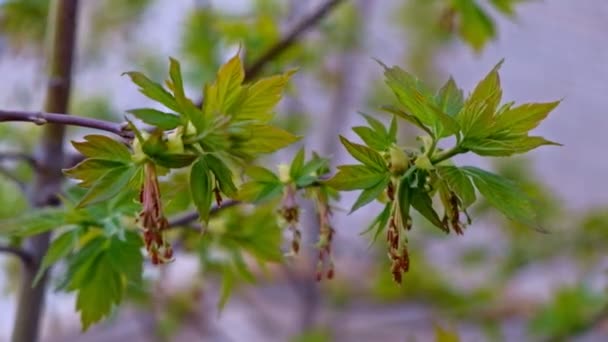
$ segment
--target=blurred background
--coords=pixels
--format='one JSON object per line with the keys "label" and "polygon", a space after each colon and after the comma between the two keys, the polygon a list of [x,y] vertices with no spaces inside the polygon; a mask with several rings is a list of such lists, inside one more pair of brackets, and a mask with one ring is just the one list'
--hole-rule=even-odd
{"label": "blurred background", "polygon": [[[300,68],[279,108],[276,121],[290,130],[306,137],[302,144],[331,158],[334,165],[350,161],[338,141],[338,134],[357,140],[349,127],[364,123],[358,111],[375,114],[381,121],[389,120],[375,108],[394,100],[382,80],[382,69],[372,58],[406,69],[437,88],[451,75],[467,93],[502,58],[506,59],[501,71],[505,101],[531,102],[564,101],[535,132],[565,146],[540,148],[523,158],[496,158],[483,162],[476,156],[457,157],[457,164],[483,165],[518,181],[538,202],[540,221],[550,233],[543,234],[512,223],[482,202],[471,211],[474,221],[463,236],[446,235],[420,222],[409,235],[413,266],[400,287],[392,282],[383,239],[370,246],[371,236],[361,235],[381,207],[372,205],[346,216],[357,194],[346,193],[334,215],[336,277],[318,284],[314,279],[316,233],[312,220],[303,220],[305,252],[297,258],[255,273],[256,282],[238,282],[223,311],[216,309],[222,280],[211,272],[200,272],[202,256],[187,237],[175,262],[163,268],[146,269],[147,288],[132,295],[111,318],[82,334],[72,295],[49,289],[42,327],[43,341],[204,341],[455,341],[458,335],[461,341],[608,341],[608,299],[607,295],[608,201],[606,148],[608,144],[608,2],[604,0],[498,1],[476,0],[480,10],[471,13],[451,11],[448,0],[341,0],[277,59],[264,67],[265,75],[296,66]],[[120,122],[128,109],[152,105],[121,72],[139,70],[159,81],[166,77],[169,55],[181,60],[191,98],[200,98],[203,83],[212,80],[218,67],[240,48],[250,64],[326,1],[268,0],[101,0],[81,2],[75,71],[70,113]],[[45,77],[44,38],[48,1],[41,0],[0,1],[0,109],[40,110],[44,97]],[[0,256],[0,341],[8,341],[14,316],[19,264],[15,259]],[[40,129],[34,125],[0,125],[0,149],[27,152],[34,149]],[[0,217],[9,217],[25,210],[26,201],[12,178],[0,172]],[[31,176],[26,166],[0,161],[1,168],[25,181]],[[264,161],[269,167],[291,161],[297,145]],[[416,131],[403,128],[400,140],[415,143]],[[69,127],[69,138],[79,138],[87,131]]]}

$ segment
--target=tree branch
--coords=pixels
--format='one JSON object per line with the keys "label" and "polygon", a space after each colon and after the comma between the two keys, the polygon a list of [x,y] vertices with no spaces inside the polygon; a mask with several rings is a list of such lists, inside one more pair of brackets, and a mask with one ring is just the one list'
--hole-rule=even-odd
{"label": "tree branch", "polygon": [[[199,214],[197,211],[193,211],[175,217],[169,220],[169,228],[176,228],[181,226],[185,226],[195,221],[199,218]],[[216,206],[211,209],[210,214],[212,216],[217,214],[223,210],[232,207],[233,207],[243,203],[239,201],[231,200],[232,201],[227,201],[222,204],[222,206]]]}
{"label": "tree branch", "polygon": [[[74,123],[72,116],[51,113],[67,113],[71,90],[72,69],[75,54],[78,7],[78,0],[55,0],[50,2],[48,22],[49,41],[48,62],[48,80],[43,113],[34,113],[5,111],[1,113],[5,120],[11,117],[15,121],[30,121],[39,124],[51,123],[44,127],[38,146],[37,165],[34,181],[28,191],[28,200],[33,207],[42,207],[50,205],[58,205],[57,196],[61,188],[63,178],[62,169],[64,161],[64,149],[65,125]],[[34,342],[39,341],[40,320],[43,308],[48,271],[44,272],[38,283],[33,285],[37,269],[24,268],[17,304],[17,310],[11,340],[15,342],[29,341]],[[49,248],[51,233],[47,232],[26,239],[24,246],[32,256],[35,264],[40,263]],[[79,122],[93,128],[105,128],[117,133],[124,133],[124,127],[117,125],[99,125],[97,120],[79,118]]]}
{"label": "tree branch", "polygon": [[0,245],[0,253],[6,253],[11,254],[19,258],[28,269],[33,269],[35,263],[32,255],[26,251],[18,247]]}
{"label": "tree branch", "polygon": [[127,139],[132,139],[134,134],[130,131],[125,123],[118,123],[102,120],[63,114],[57,113],[52,113],[25,111],[20,111],[0,110],[0,122],[6,122],[10,121],[19,122],[31,122],[39,125],[43,125],[49,123],[76,126],[101,130],[106,131]]}
{"label": "tree branch", "polygon": [[254,62],[246,68],[245,75],[245,81],[249,81],[253,79],[263,70],[264,66],[277,57],[299,40],[299,37],[320,22],[325,17],[338,5],[345,0],[328,0],[315,11],[306,17],[300,22],[283,38],[274,45],[272,46]]}

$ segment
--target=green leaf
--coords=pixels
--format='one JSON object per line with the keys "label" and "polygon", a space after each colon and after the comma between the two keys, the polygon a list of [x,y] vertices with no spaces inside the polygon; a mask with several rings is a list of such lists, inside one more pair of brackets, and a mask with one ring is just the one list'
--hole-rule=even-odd
{"label": "green leaf", "polygon": [[166,141],[163,138],[163,132],[159,130],[155,130],[142,146],[142,149],[145,154],[157,164],[163,167],[170,168],[180,168],[188,166],[198,158],[198,156],[194,154],[180,153],[169,153],[169,148]]}
{"label": "green leaf", "polygon": [[174,129],[175,128],[182,124],[179,116],[172,114],[149,108],[143,108],[139,109],[135,109],[129,110],[126,112],[132,114],[137,118],[150,125],[166,130]]}
{"label": "green leaf", "polygon": [[76,246],[78,235],[76,230],[71,230],[64,233],[55,238],[50,245],[39,267],[33,282],[32,286],[36,286],[36,285],[49,267],[61,259],[67,256],[73,249]]}
{"label": "green leaf", "polygon": [[388,171],[388,168],[384,159],[379,153],[372,149],[366,146],[358,144],[352,143],[342,136],[340,136],[340,140],[347,150],[353,157],[367,166],[371,168],[380,172]]}
{"label": "green leaf", "polygon": [[79,252],[69,266],[68,275],[69,282],[67,286],[68,290],[77,291],[76,308],[80,313],[83,330],[87,330],[90,325],[99,321],[110,314],[113,308],[119,304],[124,296],[127,284],[132,283],[138,284],[141,280],[141,276],[143,269],[143,258],[140,251],[142,246],[140,238],[134,232],[129,232],[125,242],[115,237],[108,239],[98,236],[89,241]]}
{"label": "green leaf", "polygon": [[88,135],[84,137],[85,141],[81,142],[72,141],[72,145],[81,153],[86,157],[114,161],[122,163],[131,163],[131,154],[128,148],[123,144],[104,135]]}
{"label": "green leaf", "polygon": [[385,135],[382,134],[368,127],[362,126],[358,126],[352,128],[354,132],[358,135],[365,144],[373,149],[380,151],[386,150],[395,142],[388,135],[385,131]]}
{"label": "green leaf", "polygon": [[216,87],[217,85],[217,102],[222,113],[226,115],[228,110],[240,96],[241,86],[245,77],[244,68],[238,52],[228,62],[221,66],[217,74]]}
{"label": "green leaf", "polygon": [[181,108],[183,103],[186,99],[182,78],[181,67],[178,61],[171,57],[169,57],[170,62],[169,73],[171,83],[176,101]]}
{"label": "green leaf", "polygon": [[405,176],[401,178],[396,191],[396,209],[394,213],[397,225],[402,228],[407,228],[407,221],[410,217],[411,195],[412,190],[410,187],[410,176]]}
{"label": "green leaf", "polygon": [[383,135],[388,135],[388,132],[386,131],[386,127],[378,120],[369,115],[362,113],[360,114],[364,117],[368,124],[375,132],[380,133]]}
{"label": "green leaf", "polygon": [[475,1],[471,0],[454,0],[453,2],[456,10],[461,15],[459,33],[462,38],[473,47],[476,51],[480,51],[487,42],[496,35],[496,30],[491,19]]}
{"label": "green leaf", "polygon": [[210,175],[210,170],[205,159],[199,158],[192,166],[190,176],[190,188],[193,201],[199,213],[200,219],[204,222],[208,222],[212,200],[212,185]]}
{"label": "green leaf", "polygon": [[72,168],[63,170],[64,174],[74,179],[80,180],[78,185],[84,188],[89,188],[98,180],[111,170],[122,167],[127,167],[122,163],[120,162],[102,159],[89,158],[84,160]]}
{"label": "green leaf", "polygon": [[467,139],[462,142],[461,147],[469,150],[481,156],[508,156],[520,153],[524,153],[544,145],[550,145],[561,146],[561,144],[547,140],[541,137],[535,136],[514,136],[495,139],[490,138],[478,139]]}
{"label": "green leaf", "polygon": [[377,239],[379,235],[387,226],[391,211],[391,203],[387,203],[384,208],[382,212],[377,216],[369,227],[364,231],[360,233],[361,235],[370,232],[375,229],[374,235],[372,238],[371,244],[373,244]]}
{"label": "green leaf", "polygon": [[300,187],[305,187],[309,185],[318,180],[320,175],[325,174],[327,169],[329,168],[329,162],[326,158],[321,158],[313,154],[313,158],[304,165],[301,170],[299,175],[295,180],[296,185]]}
{"label": "green leaf", "polygon": [[248,131],[247,135],[243,137],[244,140],[239,147],[240,150],[246,153],[252,154],[263,153],[271,153],[286,147],[299,140],[300,138],[280,128],[268,125],[258,124],[248,126],[247,131]]}
{"label": "green leaf", "polygon": [[468,166],[460,168],[469,175],[474,182],[475,186],[490,204],[499,210],[507,217],[523,224],[538,228],[536,220],[536,215],[531,201],[527,195],[522,191],[511,181],[498,175],[483,170],[475,167]]}
{"label": "green leaf", "polygon": [[439,91],[435,97],[435,101],[439,109],[450,116],[454,116],[459,113],[463,106],[463,94],[462,90],[458,88],[455,82],[451,76],[443,87]]}
{"label": "green leaf", "polygon": [[416,117],[405,112],[397,108],[390,106],[382,106],[381,109],[396,116],[401,117],[415,126],[421,129],[427,133],[432,136],[434,136],[434,133],[423,123]]}
{"label": "green leaf", "polygon": [[323,183],[339,191],[347,191],[371,188],[383,180],[388,173],[379,173],[378,171],[363,165],[343,165],[338,167],[338,172],[330,179]]}
{"label": "green leaf", "polygon": [[498,71],[504,62],[504,59],[498,62],[493,68],[477,85],[470,96],[470,99],[486,103],[489,111],[494,112],[500,103],[502,96],[502,91],[500,83],[500,79]]}
{"label": "green leaf", "polygon": [[445,227],[439,216],[433,207],[432,200],[428,193],[421,188],[415,188],[411,190],[411,206],[417,211],[431,223],[446,232],[449,232],[449,228]]}
{"label": "green leaf", "polygon": [[263,78],[245,89],[241,100],[232,111],[235,119],[240,120],[257,120],[266,122],[272,118],[271,113],[282,97],[285,88],[289,80],[295,71],[290,71],[284,74],[272,76],[267,78]]}
{"label": "green leaf", "polygon": [[386,174],[382,180],[375,185],[364,190],[357,199],[350,211],[349,214],[352,213],[363,206],[369,203],[378,197],[385,190],[387,186],[390,181],[390,174]]}
{"label": "green leaf", "polygon": [[156,164],[166,168],[182,168],[191,165],[198,157],[198,155],[185,153],[160,153],[155,155],[149,156],[154,162]]}
{"label": "green leaf", "polygon": [[137,168],[126,166],[116,168],[111,169],[95,182],[92,185],[88,191],[83,197],[77,206],[78,208],[108,200],[112,198],[122,191],[130,187],[127,186],[137,171]]}
{"label": "green leaf", "polygon": [[430,94],[429,88],[414,76],[407,72],[396,66],[390,68],[381,63],[385,70],[385,82],[394,93],[407,112],[417,118],[424,124],[428,126],[433,126],[435,119],[428,109]]}
{"label": "green leaf", "polygon": [[267,169],[262,167],[252,165],[245,169],[245,174],[252,179],[256,181],[261,182],[280,183],[279,179],[274,173]]}
{"label": "green leaf", "polygon": [[23,237],[27,237],[52,230],[57,229],[69,224],[66,220],[66,213],[64,209],[52,209],[41,209],[30,212],[25,215],[3,220],[0,220],[0,234],[5,235],[11,235]]}
{"label": "green leaf", "polygon": [[81,318],[82,330],[85,331],[94,323],[109,315],[113,307],[121,302],[123,294],[121,274],[114,271],[105,254],[97,256],[91,264],[87,282],[80,283],[76,300],[76,310],[80,312]]}
{"label": "green leaf", "polygon": [[505,133],[511,135],[526,133],[539,125],[541,121],[545,119],[551,111],[557,107],[561,101],[554,101],[556,102],[542,103],[530,103],[521,105],[514,108],[510,108],[500,115],[496,116],[496,121],[493,127],[493,130],[495,134]]}
{"label": "green leaf", "polygon": [[122,74],[127,75],[131,78],[132,82],[140,87],[140,92],[147,97],[158,102],[162,104],[168,108],[176,112],[180,112],[180,109],[174,97],[168,92],[159,84],[152,81],[143,74],[139,72],[126,72]]}
{"label": "green leaf", "polygon": [[281,193],[283,189],[283,185],[279,182],[261,182],[251,181],[243,184],[240,188],[238,193],[237,198],[242,201],[254,203],[266,201],[272,199]]}
{"label": "green leaf", "polygon": [[217,157],[211,154],[206,154],[204,157],[208,167],[214,175],[219,184],[219,187],[222,192],[229,197],[233,197],[237,194],[237,189],[233,181],[233,176],[232,172],[228,166],[221,160]]}
{"label": "green leaf", "polygon": [[301,175],[302,169],[304,165],[305,157],[305,152],[304,148],[300,148],[300,149],[295,156],[291,163],[289,172],[290,176],[291,179],[294,180],[298,179]]}
{"label": "green leaf", "polygon": [[437,173],[439,178],[447,184],[448,189],[452,191],[457,195],[465,209],[474,203],[476,199],[475,190],[471,181],[465,172],[457,167],[453,166],[437,166]]}

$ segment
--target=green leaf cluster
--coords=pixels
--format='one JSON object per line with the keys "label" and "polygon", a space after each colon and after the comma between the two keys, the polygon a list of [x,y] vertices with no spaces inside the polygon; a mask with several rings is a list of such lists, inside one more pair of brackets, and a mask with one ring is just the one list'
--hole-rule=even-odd
{"label": "green leaf cluster", "polygon": [[[376,230],[376,236],[388,223],[391,217],[404,228],[409,228],[410,208],[414,209],[431,224],[447,232],[450,226],[458,233],[462,233],[459,213],[464,213],[470,222],[466,209],[477,200],[476,191],[480,193],[489,203],[511,219],[532,227],[537,227],[535,210],[532,201],[513,182],[500,176],[478,168],[454,166],[450,159],[455,155],[470,152],[483,156],[508,156],[529,151],[541,145],[559,145],[536,135],[532,136],[528,133],[540,124],[560,102],[532,103],[515,106],[512,101],[501,106],[502,92],[498,71],[502,61],[482,79],[469,96],[465,97],[451,77],[436,93],[414,76],[398,67],[389,67],[380,63],[384,67],[386,83],[398,99],[398,106],[383,106],[383,110],[394,116],[388,129],[377,120],[365,115],[368,126],[358,126],[353,129],[365,144],[358,144],[339,137],[347,152],[361,164],[339,165],[337,174],[324,184],[341,191],[363,190],[353,206],[351,212],[375,200],[386,204],[384,209],[373,222],[369,230]],[[400,147],[396,135],[397,129],[395,118],[400,118],[427,134],[418,138],[423,143],[418,147]],[[448,149],[438,148],[438,141],[448,137],[454,137],[455,145]],[[443,207],[443,215],[436,209],[438,203]]]}
{"label": "green leaf cluster", "polygon": [[274,206],[270,205],[259,205],[252,211],[248,211],[237,208],[226,210],[223,215],[210,221],[208,228],[198,244],[198,249],[202,270],[219,273],[222,278],[222,287],[219,303],[220,309],[225,305],[237,281],[253,282],[256,278],[250,261],[254,261],[263,269],[267,263],[274,263],[281,262],[283,258],[281,251],[282,231],[277,222]]}

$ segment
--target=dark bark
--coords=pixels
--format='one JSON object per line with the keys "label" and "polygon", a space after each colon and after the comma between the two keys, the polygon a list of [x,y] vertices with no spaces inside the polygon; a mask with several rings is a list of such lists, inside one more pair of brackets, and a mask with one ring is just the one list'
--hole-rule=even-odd
{"label": "dark bark", "polygon": [[[67,113],[71,84],[71,77],[75,44],[78,0],[55,0],[49,14],[52,36],[48,57],[49,63],[49,79],[47,87],[44,111],[54,113]],[[59,201],[56,195],[59,191],[61,186],[64,153],[63,149],[65,130],[65,125],[50,124],[45,126],[38,147],[36,162],[37,167],[34,181],[28,192],[29,203],[34,207],[40,207],[58,205]],[[44,299],[47,277],[46,273],[34,288],[32,284],[37,271],[36,267],[24,267],[22,281],[18,299],[16,318],[12,335],[12,342],[35,342],[39,339],[40,320],[44,305]],[[25,247],[34,260],[38,265],[48,249],[50,238],[50,232],[32,237],[26,241]]]}

